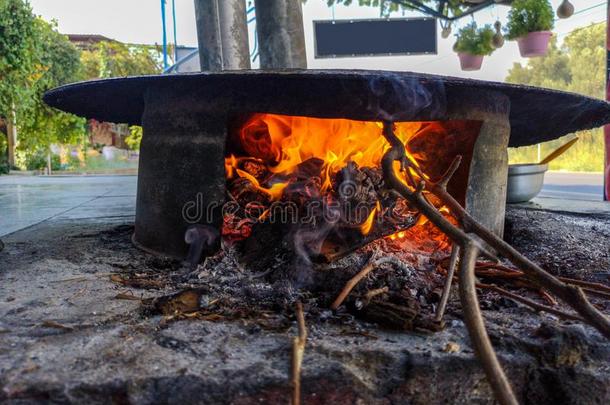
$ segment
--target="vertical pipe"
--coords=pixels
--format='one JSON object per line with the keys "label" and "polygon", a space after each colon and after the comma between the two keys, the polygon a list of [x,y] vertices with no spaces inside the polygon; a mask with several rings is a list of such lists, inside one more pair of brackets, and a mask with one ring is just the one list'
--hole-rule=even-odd
{"label": "vertical pipe", "polygon": [[172,13],[173,29],[174,49],[174,63],[178,63],[177,42],[177,36],[176,19],[176,15],[175,0],[172,0]]}
{"label": "vertical pipe", "polygon": [[162,31],[163,39],[162,37],[163,57],[163,62],[164,70],[168,68],[167,47],[167,40],[166,25],[165,4],[165,0],[161,0],[161,9],[162,27]]}
{"label": "vertical pipe", "polygon": [[[610,200],[610,125],[606,125],[604,128],[604,142],[605,146],[604,151],[605,151],[604,162],[605,160],[604,169],[604,200],[606,201]],[[607,34],[606,45],[607,49],[606,70],[606,100],[610,101],[610,0],[607,2]]]}
{"label": "vertical pipe", "polygon": [[248,33],[246,19],[246,6],[244,0],[195,0],[195,7],[201,71],[212,71],[246,69],[250,68],[248,41]]}
{"label": "vertical pipe", "polygon": [[296,68],[306,69],[307,65],[302,12],[301,0],[255,0],[257,24],[257,30],[260,58],[260,65],[262,69]]}

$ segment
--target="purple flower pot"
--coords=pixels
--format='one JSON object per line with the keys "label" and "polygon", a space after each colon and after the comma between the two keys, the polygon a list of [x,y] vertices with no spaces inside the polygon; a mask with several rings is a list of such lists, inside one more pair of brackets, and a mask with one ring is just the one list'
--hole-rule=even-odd
{"label": "purple flower pot", "polygon": [[480,70],[484,57],[483,55],[474,55],[467,53],[458,53],[460,61],[461,69],[464,71],[473,71]]}
{"label": "purple flower pot", "polygon": [[517,39],[520,52],[522,57],[537,57],[546,55],[548,49],[548,45],[553,32],[547,31],[539,31],[537,32],[531,32],[525,36]]}

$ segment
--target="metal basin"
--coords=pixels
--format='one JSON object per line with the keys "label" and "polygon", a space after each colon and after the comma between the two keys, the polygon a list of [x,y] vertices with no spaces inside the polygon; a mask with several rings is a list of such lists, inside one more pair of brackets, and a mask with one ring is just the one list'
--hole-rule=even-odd
{"label": "metal basin", "polygon": [[544,179],[544,175],[548,168],[548,164],[515,164],[509,166],[508,171],[507,194],[507,203],[513,203],[526,202],[538,195],[542,188]]}

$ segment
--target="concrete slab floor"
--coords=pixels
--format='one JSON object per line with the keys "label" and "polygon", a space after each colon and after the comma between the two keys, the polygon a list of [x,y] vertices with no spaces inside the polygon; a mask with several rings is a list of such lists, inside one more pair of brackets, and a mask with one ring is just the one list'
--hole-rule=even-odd
{"label": "concrete slab floor", "polygon": [[108,217],[131,217],[135,215],[135,202],[137,183],[137,176],[0,176],[0,237],[47,220],[56,218],[67,219],[101,218]]}
{"label": "concrete slab floor", "polygon": [[[287,403],[290,396],[291,339],[297,334],[294,320],[274,327],[268,320],[281,316],[281,308],[260,318],[212,320],[193,319],[164,323],[161,315],[146,313],[139,301],[118,296],[153,297],[175,292],[172,286],[137,288],[113,281],[112,275],[123,277],[171,272],[182,275],[193,270],[146,254],[131,245],[132,218],[61,219],[56,217],[3,238],[7,248],[0,252],[0,404],[39,404],[56,403],[81,404],[127,403],[132,404],[220,404]],[[306,306],[308,337],[302,372],[303,403],[310,404],[490,404],[495,403],[480,364],[476,360],[458,309],[458,295],[452,293],[445,330],[432,334],[387,330],[368,324],[348,320],[324,321]],[[550,314],[535,314],[527,308],[499,299],[486,301],[484,313],[491,339],[522,404],[610,404],[610,373],[606,360],[610,355],[610,343],[592,329],[572,322],[562,322]],[[514,216],[513,233],[542,223],[524,214]],[[248,292],[266,283],[243,274]],[[218,296],[218,289],[209,289],[209,301]],[[553,236],[566,232],[542,232]],[[581,230],[591,226],[579,225]]]}
{"label": "concrete slab floor", "polygon": [[[172,291],[135,289],[113,283],[108,274],[154,273],[167,270],[166,263],[135,249],[130,241],[135,206],[136,176],[64,177],[10,177],[0,177],[0,235],[7,246],[0,254],[0,403],[252,403],[256,402],[285,403],[289,395],[290,339],[297,333],[294,324],[287,331],[268,331],[244,322],[181,321],[162,328],[160,315],[145,316],[138,301],[117,299],[118,293],[147,297],[165,294]],[[462,322],[457,318],[450,320],[447,329],[432,336],[379,330],[358,336],[344,326],[329,323],[311,325],[303,371],[304,403],[404,403],[407,399],[415,403],[494,403],[487,383],[475,358]],[[492,306],[485,309],[486,323],[501,360],[523,403],[607,403],[610,396],[607,362],[610,346],[599,334],[578,324],[562,323],[549,314],[533,314],[526,308],[514,305],[497,310]],[[530,211],[513,221],[513,231],[550,221],[532,219]],[[567,233],[556,231],[542,233],[553,237]],[[450,342],[459,350],[455,353],[445,349]],[[546,200],[562,205],[562,199],[539,199]],[[584,243],[582,238],[567,247]],[[577,257],[574,250],[565,253]]]}

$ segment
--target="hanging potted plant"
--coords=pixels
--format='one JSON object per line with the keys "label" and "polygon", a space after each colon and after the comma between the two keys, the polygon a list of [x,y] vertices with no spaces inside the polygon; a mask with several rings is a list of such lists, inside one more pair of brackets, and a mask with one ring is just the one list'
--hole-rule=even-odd
{"label": "hanging potted plant", "polygon": [[474,21],[472,23],[460,29],[456,36],[457,40],[454,46],[454,51],[458,53],[462,70],[467,71],[474,71],[480,69],[485,55],[491,55],[495,48],[492,43],[494,32],[490,25],[486,25],[479,29]]}
{"label": "hanging potted plant", "polygon": [[549,42],[552,35],[551,31],[554,25],[554,14],[552,6],[548,0],[514,0],[511,5],[511,9],[508,15],[508,21],[506,31],[506,37],[510,40],[517,40],[520,51],[521,57],[529,57],[544,56],[547,51]]}

